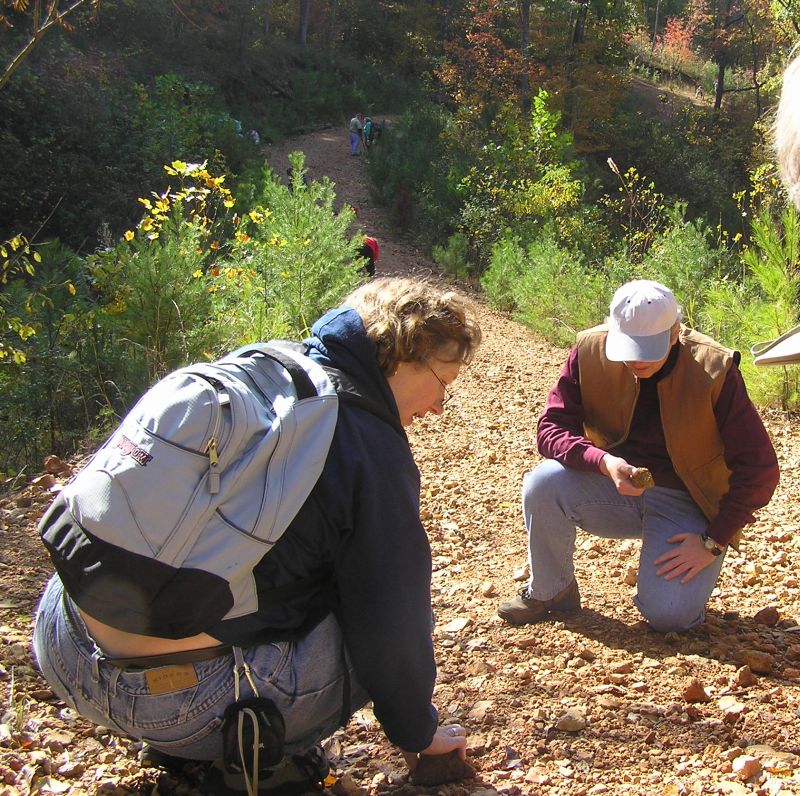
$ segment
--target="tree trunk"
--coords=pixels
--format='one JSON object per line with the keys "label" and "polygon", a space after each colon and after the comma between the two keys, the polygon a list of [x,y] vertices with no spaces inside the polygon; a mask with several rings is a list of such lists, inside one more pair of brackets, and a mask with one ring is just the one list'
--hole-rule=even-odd
{"label": "tree trunk", "polygon": [[657,37],[658,20],[659,14],[660,4],[660,0],[656,0],[655,14],[654,19],[653,32],[651,44],[651,53],[654,51]]}
{"label": "tree trunk", "polygon": [[265,39],[269,37],[270,29],[270,20],[271,0],[263,0],[264,18],[264,22],[263,31]]}
{"label": "tree trunk", "polygon": [[577,9],[577,13],[567,57],[566,72],[569,82],[569,89],[565,98],[563,113],[563,120],[566,128],[572,129],[578,112],[575,88],[575,76],[577,57],[577,48],[584,42],[589,0],[581,0],[580,4]]}
{"label": "tree trunk", "polygon": [[760,119],[762,112],[760,94],[760,85],[758,79],[758,44],[755,29],[748,19],[748,25],[750,33],[750,38],[752,57],[752,79],[754,90],[754,97],[756,108],[756,120]]}
{"label": "tree trunk", "polygon": [[338,4],[337,0],[331,0],[330,4],[329,27],[328,37],[329,47],[331,49],[335,48],[337,37],[337,16]]}
{"label": "tree trunk", "polygon": [[724,55],[720,55],[717,64],[717,77],[714,86],[715,93],[714,106],[714,111],[718,113],[721,107],[722,98],[724,91],[724,77],[727,64]]}
{"label": "tree trunk", "polygon": [[307,39],[311,4],[311,0],[300,0],[299,9],[298,36],[298,41],[301,46],[305,47],[307,43]]}
{"label": "tree trunk", "polygon": [[574,59],[574,53],[576,46],[582,44],[585,38],[585,31],[586,19],[588,8],[588,0],[582,0],[577,10],[577,15],[575,25],[573,31],[572,41],[570,49],[570,57]]}
{"label": "tree trunk", "polygon": [[522,73],[520,77],[520,86],[522,111],[526,119],[530,118],[531,108],[531,92],[529,68],[530,22],[530,0],[520,0],[519,4],[520,10],[521,31],[520,44]]}

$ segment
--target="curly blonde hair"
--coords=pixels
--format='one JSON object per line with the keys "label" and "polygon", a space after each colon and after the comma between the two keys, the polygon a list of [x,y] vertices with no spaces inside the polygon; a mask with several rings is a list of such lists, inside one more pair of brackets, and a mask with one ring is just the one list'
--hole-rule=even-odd
{"label": "curly blonde hair", "polygon": [[431,280],[391,277],[382,277],[366,283],[347,296],[343,303],[357,311],[363,321],[368,337],[376,346],[378,364],[385,375],[392,375],[400,362],[421,362],[433,357],[445,362],[470,363],[481,340],[481,331],[476,319],[474,305],[462,295],[450,289],[434,284]]}
{"label": "curly blonde hair", "polygon": [[778,162],[785,185],[794,204],[800,208],[800,56],[794,59],[785,70],[781,95],[774,126],[774,139]]}

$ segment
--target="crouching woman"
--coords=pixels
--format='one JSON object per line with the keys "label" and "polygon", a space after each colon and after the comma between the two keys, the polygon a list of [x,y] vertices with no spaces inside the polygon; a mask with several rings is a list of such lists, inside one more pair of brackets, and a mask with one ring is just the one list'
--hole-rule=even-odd
{"label": "crouching woman", "polygon": [[[458,750],[463,758],[467,733],[459,724],[441,728],[432,699],[436,670],[431,635],[431,552],[419,515],[420,477],[404,429],[419,417],[442,414],[449,387],[473,356],[482,336],[471,305],[457,293],[421,280],[381,278],[364,285],[313,325],[308,355],[319,364],[341,369],[383,406],[390,422],[357,405],[341,402],[333,438],[320,479],[282,537],[251,571],[259,597],[256,611],[233,618],[224,616],[193,571],[178,571],[199,633],[175,634],[176,606],[147,590],[149,566],[164,565],[100,542],[78,524],[57,498],[39,527],[56,569],[40,600],[33,641],[39,666],[56,694],[85,718],[145,742],[170,757],[221,762],[227,787],[285,794],[320,782],[327,768],[318,744],[370,700],[387,738],[402,750],[411,770],[420,755],[436,755]],[[253,764],[246,739],[254,734],[267,741],[260,761]],[[250,704],[250,713],[230,706]],[[146,618],[136,612],[148,604]]]}

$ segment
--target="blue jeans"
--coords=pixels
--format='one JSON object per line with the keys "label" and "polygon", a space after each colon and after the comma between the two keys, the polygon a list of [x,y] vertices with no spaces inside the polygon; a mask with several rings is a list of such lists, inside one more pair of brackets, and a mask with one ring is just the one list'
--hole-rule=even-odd
{"label": "blue jeans", "polygon": [[353,131],[349,131],[350,142],[351,150],[351,154],[354,155],[358,154],[359,152],[361,140],[361,135],[358,133]]}
{"label": "blue jeans", "polygon": [[[157,749],[178,757],[202,760],[222,759],[222,717],[227,706],[234,702],[233,654],[192,664],[198,682],[166,693],[150,694],[147,671],[122,670],[110,664],[90,637],[72,601],[63,592],[61,581],[54,574],[46,588],[38,606],[34,634],[34,650],[41,671],[56,694],[83,717],[120,733],[144,740]],[[370,700],[357,681],[348,658],[343,658],[342,635],[334,616],[329,616],[300,641],[265,644],[242,650],[260,696],[271,699],[283,715],[286,725],[286,754],[302,753],[332,733],[341,723],[345,664],[352,678],[349,714]],[[245,677],[241,677],[241,699],[255,696]]]}
{"label": "blue jeans", "polygon": [[657,575],[654,560],[673,547],[666,539],[680,532],[703,534],[709,522],[686,491],[655,487],[636,497],[620,495],[611,479],[601,474],[581,471],[566,467],[554,460],[545,460],[525,476],[523,484],[523,512],[529,535],[530,579],[529,587],[532,598],[544,600],[550,599],[573,580],[576,526],[595,535],[610,538],[642,538],[635,604],[654,629],[663,632],[685,630],[704,621],[705,605],[718,578],[724,555],[719,556],[688,583],[682,585],[679,578],[669,581]]}

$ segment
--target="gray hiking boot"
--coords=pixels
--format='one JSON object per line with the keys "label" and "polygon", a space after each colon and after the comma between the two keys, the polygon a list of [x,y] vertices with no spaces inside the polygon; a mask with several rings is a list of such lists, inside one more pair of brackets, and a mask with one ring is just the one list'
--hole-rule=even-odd
{"label": "gray hiking boot", "polygon": [[571,612],[580,610],[581,604],[577,582],[574,578],[571,583],[549,600],[538,600],[531,597],[527,586],[520,589],[516,597],[509,601],[505,601],[500,604],[497,614],[509,624],[518,625],[535,623],[547,619],[551,613],[564,612]]}

